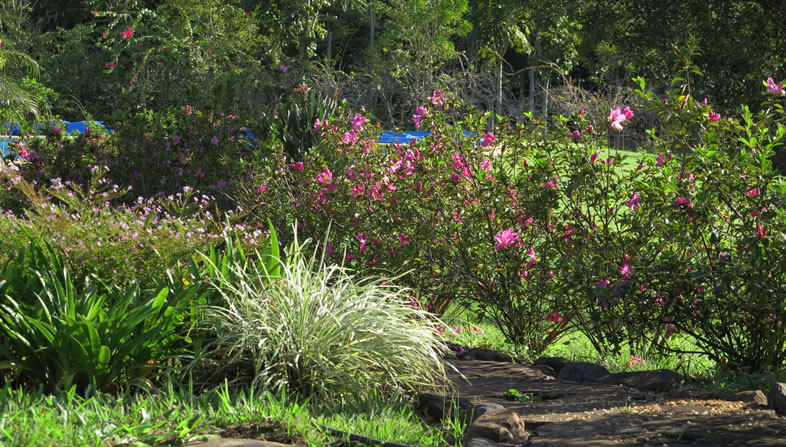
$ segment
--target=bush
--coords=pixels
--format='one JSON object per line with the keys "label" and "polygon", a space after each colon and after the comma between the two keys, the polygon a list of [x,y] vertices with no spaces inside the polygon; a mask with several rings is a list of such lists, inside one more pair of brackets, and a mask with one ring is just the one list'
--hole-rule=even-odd
{"label": "bush", "polygon": [[38,191],[10,168],[5,171],[5,181],[21,192],[31,205],[29,210],[19,215],[8,213],[0,215],[0,258],[12,254],[20,234],[27,233],[40,244],[49,244],[60,249],[70,271],[79,277],[94,274],[105,280],[120,284],[136,281],[147,287],[163,271],[189,259],[194,251],[204,249],[217,240],[221,240],[225,231],[239,231],[242,240],[253,247],[257,239],[265,233],[257,228],[238,226],[228,230],[221,221],[225,216],[214,215],[209,210],[212,200],[207,196],[196,196],[193,190],[187,188],[172,196],[153,199],[139,199],[129,207],[114,204],[126,192],[116,185],[109,184],[101,169],[93,169],[91,180],[85,188],[53,178],[46,185],[38,183]]}
{"label": "bush", "polygon": [[275,389],[287,388],[304,396],[335,396],[345,393],[386,393],[422,386],[435,386],[445,377],[440,355],[445,348],[437,337],[437,322],[425,312],[408,305],[408,291],[373,278],[357,279],[346,267],[321,263],[323,251],[316,249],[309,258],[305,253],[307,244],[293,245],[281,264],[281,277],[265,268],[259,269],[242,262],[234,262],[225,269],[218,268],[206,257],[207,266],[218,276],[210,283],[223,299],[222,305],[206,308],[200,335],[206,341],[187,370],[202,381],[213,384],[219,379],[258,384]]}
{"label": "bush", "polygon": [[0,369],[10,369],[13,380],[31,387],[42,386],[50,393],[76,388],[82,394],[89,388],[100,391],[113,391],[128,385],[144,386],[163,359],[173,353],[173,349],[184,344],[175,334],[175,328],[184,320],[177,307],[195,298],[196,288],[182,289],[173,294],[167,286],[156,290],[142,290],[135,283],[124,289],[103,284],[88,277],[75,279],[65,266],[57,252],[32,242],[21,250],[18,256],[5,264],[2,272],[5,280],[0,294]]}

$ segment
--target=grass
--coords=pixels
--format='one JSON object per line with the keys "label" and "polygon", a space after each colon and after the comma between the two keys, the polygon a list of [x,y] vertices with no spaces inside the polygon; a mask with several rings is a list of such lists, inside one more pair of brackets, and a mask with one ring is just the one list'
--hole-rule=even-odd
{"label": "grass", "polygon": [[425,425],[415,413],[407,399],[399,396],[333,403],[312,404],[298,401],[283,394],[277,395],[248,388],[238,389],[223,387],[196,395],[188,391],[171,388],[158,393],[113,395],[99,394],[84,398],[71,391],[55,396],[34,392],[30,393],[5,387],[0,392],[0,445],[7,446],[172,445],[178,445],[220,434],[226,437],[245,437],[283,442],[298,441],[310,446],[323,446],[344,441],[324,431],[320,425],[377,439],[412,445],[433,446],[452,445],[463,436],[463,427],[455,421],[443,421],[450,430]]}
{"label": "grass", "polygon": [[[707,392],[722,392],[731,393],[748,390],[760,389],[766,393],[775,382],[786,382],[786,368],[766,374],[727,369],[703,355],[651,355],[635,353],[637,357],[642,358],[647,364],[636,364],[631,362],[631,353],[625,350],[615,355],[601,355],[596,352],[585,335],[576,331],[568,333],[547,349],[541,356],[564,357],[572,361],[586,361],[604,366],[611,372],[663,369],[671,369],[691,378],[681,387],[687,390]],[[445,340],[467,348],[483,347],[520,358],[535,360],[525,346],[514,345],[507,341],[501,331],[492,323],[478,320],[470,310],[460,309],[456,306],[449,313],[446,320],[454,330],[445,334]],[[695,347],[689,338],[675,334],[670,340],[674,347],[689,351]]]}

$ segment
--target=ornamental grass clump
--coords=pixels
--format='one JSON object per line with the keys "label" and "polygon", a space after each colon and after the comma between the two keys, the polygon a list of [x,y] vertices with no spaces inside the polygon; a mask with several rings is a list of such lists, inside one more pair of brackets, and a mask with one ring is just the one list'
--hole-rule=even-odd
{"label": "ornamental grass clump", "polygon": [[[285,388],[304,396],[333,397],[343,394],[390,393],[438,385],[444,382],[446,373],[440,357],[447,347],[438,339],[438,321],[423,310],[410,305],[411,291],[389,284],[390,279],[360,278],[343,266],[323,263],[324,250],[315,249],[309,257],[305,252],[308,242],[301,245],[296,240],[281,263],[280,275],[239,262],[223,269],[212,268],[216,275],[210,284],[221,296],[223,305],[207,307],[201,324],[203,348],[198,350],[187,372],[197,379],[214,384],[227,379],[236,383],[251,383],[276,390]],[[209,269],[210,258],[204,257]]]}

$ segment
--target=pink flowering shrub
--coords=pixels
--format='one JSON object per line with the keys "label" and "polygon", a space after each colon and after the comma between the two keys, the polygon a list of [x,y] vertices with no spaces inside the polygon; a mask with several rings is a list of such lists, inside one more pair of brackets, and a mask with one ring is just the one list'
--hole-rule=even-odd
{"label": "pink flowering shrub", "polygon": [[656,100],[642,79],[638,93],[663,119],[665,126],[661,133],[652,133],[661,152],[671,155],[646,162],[640,188],[647,190],[641,209],[648,208],[660,224],[651,227],[648,237],[657,243],[649,257],[644,284],[659,303],[653,317],[666,325],[661,338],[652,337],[663,348],[672,348],[664,341],[674,334],[686,334],[692,337],[706,354],[717,361],[756,370],[781,367],[786,359],[786,332],[783,327],[786,316],[786,239],[786,186],[771,164],[776,152],[783,149],[786,121],[780,97],[770,97],[768,106],[755,115],[744,107],[737,118],[712,118],[710,105],[694,100],[687,85],[676,84],[665,102]]}
{"label": "pink flowering shrub", "polygon": [[[255,183],[243,189],[252,192],[243,208],[278,221],[281,229],[292,218],[307,235],[320,238],[328,226],[332,229],[325,255],[329,262],[345,262],[358,269],[382,269],[404,274],[399,280],[418,292],[417,301],[439,314],[454,302],[475,303],[482,313],[494,319],[508,339],[539,352],[568,329],[584,332],[599,352],[631,351],[647,356],[675,349],[670,337],[691,336],[712,359],[760,369],[778,365],[784,360],[784,258],[784,186],[772,169],[770,160],[784,138],[783,115],[776,106],[756,117],[745,111],[739,121],[717,115],[709,103],[694,101],[682,88],[658,99],[641,86],[641,106],[661,115],[664,129],[651,132],[656,153],[641,155],[632,168],[623,168],[624,154],[608,148],[604,133],[619,138],[636,115],[635,106],[614,108],[609,117],[580,113],[545,124],[534,119],[521,126],[502,121],[489,130],[487,119],[442,96],[416,112],[420,127],[432,133],[420,143],[378,145],[374,129],[359,115],[343,110],[327,123],[322,119],[312,128],[322,141],[300,164],[273,155]],[[444,112],[446,107],[464,120],[459,126]]]}
{"label": "pink flowering shrub", "polygon": [[[492,154],[498,137],[480,131],[487,126],[486,118],[466,110],[465,127],[459,127],[449,119],[442,107],[459,108],[463,107],[441,96],[442,108],[433,104],[427,114],[419,111],[421,128],[431,129],[432,135],[420,143],[380,146],[370,125],[350,112],[326,126],[320,121],[319,130],[323,143],[298,166],[281,159],[270,169],[265,191],[257,196],[258,215],[296,218],[301,232],[320,238],[330,224],[329,261],[346,262],[360,270],[381,269],[405,274],[398,280],[417,290],[424,305],[439,315],[454,301],[480,302],[488,314],[498,320],[503,331],[511,339],[539,353],[565,329],[568,320],[545,317],[561,310],[551,289],[558,287],[551,265],[560,253],[538,233],[548,225],[546,206],[534,206],[525,191],[547,191],[538,185],[556,181],[537,172],[524,176],[528,165],[523,152],[524,140],[508,142],[512,154],[498,158]],[[516,130],[504,122],[496,134],[508,134]],[[475,133],[464,135],[461,130],[470,130]]]}

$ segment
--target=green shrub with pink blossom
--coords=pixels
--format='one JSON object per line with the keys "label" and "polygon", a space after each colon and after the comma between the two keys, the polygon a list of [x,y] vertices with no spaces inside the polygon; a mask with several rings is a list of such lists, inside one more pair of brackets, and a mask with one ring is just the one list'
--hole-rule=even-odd
{"label": "green shrub with pink blossom", "polygon": [[438,92],[412,116],[416,126],[432,132],[423,142],[385,146],[379,144],[366,116],[345,111],[330,121],[318,120],[313,129],[323,137],[317,150],[300,163],[271,158],[270,176],[256,187],[256,213],[296,218],[302,232],[317,235],[330,223],[332,231],[327,257],[367,270],[407,271],[401,280],[418,292],[412,300],[442,314],[452,303],[475,303],[480,313],[493,317],[508,338],[539,352],[568,329],[584,332],[598,352],[618,352],[624,348],[638,356],[677,349],[668,341],[675,331],[694,337],[701,351],[716,360],[756,369],[781,366],[786,350],[782,326],[786,303],[784,288],[784,185],[770,163],[783,140],[784,124],[780,93],[770,97],[772,106],[755,116],[744,110],[741,120],[723,118],[706,102],[692,99],[689,84],[677,79],[674,90],[657,97],[641,83],[639,108],[652,110],[661,116],[662,128],[650,131],[656,154],[642,154],[635,169],[620,169],[624,155],[606,149],[635,117],[634,107],[613,108],[607,117],[586,116],[583,111],[545,123],[533,119],[522,125],[477,114]]}

